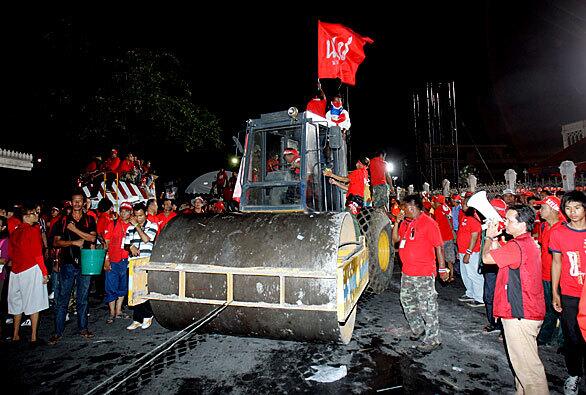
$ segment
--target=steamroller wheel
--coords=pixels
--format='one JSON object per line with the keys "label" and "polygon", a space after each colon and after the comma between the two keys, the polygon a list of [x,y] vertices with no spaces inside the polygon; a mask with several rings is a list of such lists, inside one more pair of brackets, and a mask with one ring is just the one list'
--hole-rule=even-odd
{"label": "steamroller wheel", "polygon": [[357,219],[361,232],[366,238],[367,245],[369,249],[369,289],[376,293],[381,293],[389,287],[394,267],[394,248],[392,244],[392,236],[391,223],[384,211],[380,209],[366,207],[358,214]]}

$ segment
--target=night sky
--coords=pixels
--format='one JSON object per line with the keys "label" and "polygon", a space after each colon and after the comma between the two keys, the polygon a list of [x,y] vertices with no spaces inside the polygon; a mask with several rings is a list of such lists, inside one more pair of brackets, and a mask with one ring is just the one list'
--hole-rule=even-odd
{"label": "night sky", "polygon": [[[166,48],[181,60],[186,78],[192,82],[193,102],[207,108],[221,119],[226,147],[220,151],[211,149],[179,157],[171,152],[160,152],[154,157],[149,157],[164,179],[177,178],[184,181],[227,164],[227,157],[234,152],[231,136],[244,129],[244,121],[266,112],[285,110],[291,106],[303,108],[314,92],[317,75],[317,20],[343,24],[375,41],[365,47],[366,59],[358,70],[356,86],[349,88],[349,104],[353,127],[353,152],[368,154],[383,148],[394,161],[412,157],[415,151],[411,117],[411,91],[428,81],[455,81],[459,119],[478,144],[509,144],[522,162],[530,164],[562,148],[561,124],[586,119],[586,2],[563,0],[547,2],[474,1],[419,4],[403,9],[389,2],[393,10],[368,9],[369,13],[354,16],[296,15],[289,10],[272,15],[249,12],[227,17],[221,10],[147,9],[140,12],[103,10],[73,14],[20,12],[2,23],[5,75],[3,86],[5,100],[1,147],[31,152],[43,158],[41,165],[30,173],[0,170],[0,176],[13,188],[4,192],[3,201],[25,198],[63,199],[68,195],[73,175],[82,165],[82,154],[69,155],[77,146],[64,138],[63,130],[68,127],[67,118],[75,119],[76,114],[59,113],[59,105],[51,96],[55,91],[77,85],[90,86],[97,70],[82,59],[84,54],[68,58],[55,53],[51,43],[65,31],[74,46],[79,45],[93,56],[106,56],[129,48]],[[324,81],[327,95],[335,93],[338,84],[333,81]],[[106,152],[112,147],[96,147],[95,152]],[[467,143],[462,129],[462,142]]]}

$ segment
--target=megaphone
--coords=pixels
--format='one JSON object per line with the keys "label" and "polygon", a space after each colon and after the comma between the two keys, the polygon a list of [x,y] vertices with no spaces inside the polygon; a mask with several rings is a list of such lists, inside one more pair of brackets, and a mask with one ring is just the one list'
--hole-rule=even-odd
{"label": "megaphone", "polygon": [[[503,219],[493,206],[489,202],[486,195],[486,191],[479,191],[470,197],[467,202],[467,206],[475,208],[478,211],[485,217],[485,222],[489,221],[494,222],[503,222]],[[487,228],[483,224],[483,229]]]}

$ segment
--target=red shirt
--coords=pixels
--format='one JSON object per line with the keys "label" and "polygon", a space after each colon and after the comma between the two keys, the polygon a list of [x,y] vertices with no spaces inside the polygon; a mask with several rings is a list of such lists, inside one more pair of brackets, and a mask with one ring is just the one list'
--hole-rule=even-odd
{"label": "red shirt", "polygon": [[103,238],[106,239],[106,234],[108,233],[109,229],[109,224],[113,221],[110,216],[110,212],[106,212],[104,213],[100,213],[97,222],[97,234]]}
{"label": "red shirt", "polygon": [[368,172],[366,168],[361,168],[350,172],[348,175],[350,181],[348,186],[348,190],[346,196],[347,197],[351,195],[356,195],[364,198],[365,185],[368,181]]}
{"label": "red shirt", "polygon": [[120,165],[120,158],[116,157],[115,158],[109,157],[104,164],[104,170],[107,171],[112,172],[116,172],[118,168]]}
{"label": "red shirt", "polygon": [[7,226],[9,234],[11,235],[16,229],[22,223],[21,220],[14,216],[13,216],[7,219]]}
{"label": "red shirt", "polygon": [[164,212],[162,212],[158,214],[156,218],[156,222],[158,226],[159,232],[161,232],[163,228],[167,225],[168,222],[177,215],[175,212],[170,212],[169,216],[166,216]]}
{"label": "red shirt", "polygon": [[378,157],[371,158],[369,167],[370,171],[370,180],[372,186],[382,185],[386,185],[386,163],[380,156]]}
{"label": "red shirt", "polygon": [[549,242],[549,250],[553,253],[560,253],[562,256],[562,264],[560,282],[561,294],[567,296],[580,297],[586,276],[586,230],[575,230],[570,228],[568,224],[564,224],[551,232]]}
{"label": "red shirt", "polygon": [[494,307],[493,311],[494,317],[507,319],[516,318],[522,318],[532,320],[543,320],[545,316],[545,306],[543,286],[541,278],[541,267],[540,252],[535,242],[529,233],[525,233],[506,243],[499,249],[490,251],[491,256],[499,268],[496,281],[494,297]]}
{"label": "red shirt", "polygon": [[438,207],[434,210],[433,216],[439,227],[441,233],[442,239],[445,242],[453,239],[453,232],[450,224],[451,218],[450,220],[451,210],[445,204]]}
{"label": "red shirt", "polygon": [[456,242],[458,247],[458,252],[464,254],[469,247],[472,236],[472,233],[478,233],[477,240],[472,250],[474,252],[480,252],[481,236],[482,229],[481,228],[481,224],[479,220],[473,217],[467,216],[462,215],[458,229]]}
{"label": "red shirt", "polygon": [[39,226],[32,226],[26,223],[22,223],[18,227],[10,236],[9,241],[9,249],[12,262],[12,273],[19,273],[27,270],[38,264],[44,276],[48,274],[45,266],[42,249],[43,249],[41,233]]}
{"label": "red shirt", "polygon": [[225,171],[223,172],[219,172],[216,177],[216,186],[223,188],[225,187],[228,179],[227,174]]}
{"label": "red shirt", "polygon": [[92,210],[89,210],[85,213],[90,217],[91,217],[97,222],[98,217],[96,213]]}
{"label": "red shirt", "polygon": [[92,161],[86,166],[85,171],[86,172],[92,172],[96,171],[98,166],[96,161]]}
{"label": "red shirt", "polygon": [[437,223],[430,217],[422,213],[418,218],[412,221],[404,221],[400,224],[399,231],[400,240],[399,249],[399,253],[402,263],[402,272],[407,275],[412,276],[430,276],[435,274],[436,270],[436,264],[435,247],[443,246],[443,241]]}
{"label": "red shirt", "polygon": [[109,258],[111,262],[119,262],[123,260],[128,258],[129,254],[124,248],[123,243],[127,228],[129,227],[130,223],[126,223],[122,220],[120,218],[117,222],[111,221],[108,224],[108,229],[105,234],[105,238],[109,243],[108,252]]}
{"label": "red shirt", "polygon": [[561,221],[556,222],[552,228],[548,222],[544,221],[539,228],[540,228],[539,235],[539,243],[541,246],[542,275],[542,280],[547,281],[551,281],[551,270],[553,257],[551,252],[549,250],[549,245],[551,233],[553,231],[562,225]]}
{"label": "red shirt", "polygon": [[313,99],[309,101],[307,105],[306,110],[311,112],[324,118],[325,118],[326,114],[326,109],[327,103],[326,99],[314,98]]}
{"label": "red shirt", "polygon": [[124,159],[126,160],[121,161],[116,171],[121,174],[130,172],[135,168],[135,164],[134,161],[131,161],[127,159]]}

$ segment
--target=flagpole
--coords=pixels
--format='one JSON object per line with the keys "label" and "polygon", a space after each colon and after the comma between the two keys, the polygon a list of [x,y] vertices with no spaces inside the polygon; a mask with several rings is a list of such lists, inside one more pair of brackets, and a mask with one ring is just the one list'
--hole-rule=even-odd
{"label": "flagpole", "polygon": [[[351,146],[351,133],[349,129],[346,134],[347,136],[347,141],[348,161],[348,165],[352,165]],[[348,114],[350,113],[349,91],[348,86],[349,85],[346,85],[346,102]]]}

